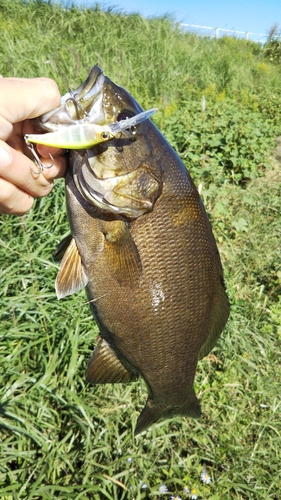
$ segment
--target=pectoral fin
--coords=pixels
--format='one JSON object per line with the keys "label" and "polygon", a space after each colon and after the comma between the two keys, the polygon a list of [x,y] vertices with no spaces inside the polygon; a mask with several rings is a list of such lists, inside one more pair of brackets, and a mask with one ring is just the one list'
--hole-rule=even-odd
{"label": "pectoral fin", "polygon": [[57,262],[60,262],[62,259],[64,255],[67,248],[71,242],[72,238],[72,234],[69,234],[58,244],[55,250],[52,255],[53,259]]}
{"label": "pectoral fin", "polygon": [[125,286],[134,287],[138,285],[141,278],[142,268],[139,253],[136,245],[132,237],[127,222],[120,220],[105,223],[104,228],[104,234],[105,240],[104,251],[110,266],[113,275],[121,286]]}
{"label": "pectoral fin", "polygon": [[59,271],[56,279],[55,286],[58,299],[65,297],[84,288],[88,281],[82,264],[80,255],[74,238],[67,237],[58,245],[57,250],[53,253],[55,259],[62,259]]}
{"label": "pectoral fin", "polygon": [[88,382],[101,384],[108,383],[124,383],[133,381],[138,378],[138,374],[131,372],[125,368],[116,355],[113,350],[105,340],[98,336],[98,344],[89,361],[86,372],[86,377]]}

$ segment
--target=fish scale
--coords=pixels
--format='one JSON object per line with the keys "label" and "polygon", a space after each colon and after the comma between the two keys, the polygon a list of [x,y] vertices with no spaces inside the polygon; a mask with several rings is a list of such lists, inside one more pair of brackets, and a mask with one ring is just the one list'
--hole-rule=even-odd
{"label": "fish scale", "polygon": [[[148,399],[138,419],[135,434],[143,431],[158,420],[180,416],[200,417],[201,411],[193,386],[198,359],[211,351],[224,327],[229,316],[229,303],[225,290],[221,262],[210,224],[200,197],[188,172],[178,156],[149,118],[136,125],[133,138],[115,138],[102,145],[97,144],[83,151],[71,150],[69,160],[69,168],[66,178],[67,207],[72,236],[72,240],[66,239],[65,250],[56,282],[57,293],[60,298],[85,287],[92,311],[100,330],[97,346],[88,364],[86,376],[91,383],[132,382],[141,375],[147,385]],[[119,117],[139,115],[142,111],[139,105],[129,93],[103,76],[100,68],[94,67],[86,81],[74,93],[78,102],[80,93],[89,107],[85,110],[93,116],[100,117],[103,126],[118,122]],[[60,108],[50,115],[54,121],[61,123]],[[65,112],[66,101],[62,99],[62,108]],[[45,130],[48,123],[43,119]],[[87,101],[87,92],[92,96]]]}

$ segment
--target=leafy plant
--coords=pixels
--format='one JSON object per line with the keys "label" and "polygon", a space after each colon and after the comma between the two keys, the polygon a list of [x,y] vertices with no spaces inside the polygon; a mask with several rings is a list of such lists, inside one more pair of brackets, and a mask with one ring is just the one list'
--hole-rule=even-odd
{"label": "leafy plant", "polygon": [[264,56],[274,63],[280,64],[281,60],[281,35],[280,31],[278,34],[278,26],[276,23],[271,29],[267,40],[263,48],[263,52]]}
{"label": "leafy plant", "polygon": [[[223,184],[226,180],[243,183],[260,175],[271,166],[270,155],[274,147],[274,137],[277,133],[277,128],[273,125],[269,113],[265,118],[259,110],[252,109],[251,99],[247,106],[239,101],[235,102],[229,98],[215,99],[205,97],[206,108],[203,112],[199,101],[189,100],[182,102],[180,109],[175,111],[172,116],[162,121],[165,135],[174,146],[197,180],[201,179],[207,182],[214,182],[219,185]],[[155,121],[161,121],[156,115]]]}

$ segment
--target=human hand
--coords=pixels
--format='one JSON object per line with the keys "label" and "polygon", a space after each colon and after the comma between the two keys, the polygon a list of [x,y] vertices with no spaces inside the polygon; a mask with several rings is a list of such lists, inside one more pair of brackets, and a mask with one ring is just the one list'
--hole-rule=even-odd
{"label": "human hand", "polygon": [[23,135],[37,132],[29,120],[39,116],[59,106],[60,102],[60,94],[56,84],[53,80],[46,78],[6,78],[0,77],[0,213],[21,215],[30,209],[35,198],[49,194],[53,187],[54,179],[64,176],[67,165],[67,157],[63,156],[65,150],[38,145],[37,150],[44,165],[49,166],[51,162],[49,152],[54,158],[54,165],[48,169],[44,169],[42,173],[36,175],[36,167],[31,153],[26,146]]}

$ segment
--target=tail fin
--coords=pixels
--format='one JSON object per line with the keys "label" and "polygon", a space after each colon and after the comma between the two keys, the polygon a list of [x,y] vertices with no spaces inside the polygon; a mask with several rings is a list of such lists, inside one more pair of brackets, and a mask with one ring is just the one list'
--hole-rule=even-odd
{"label": "tail fin", "polygon": [[152,399],[149,398],[146,403],[146,404],[138,418],[135,430],[135,436],[137,435],[162,418],[165,418],[164,409],[165,408],[155,405],[155,404]]}
{"label": "tail fin", "polygon": [[148,398],[146,404],[138,418],[135,430],[135,436],[137,435],[158,421],[163,419],[168,418],[179,416],[188,416],[194,418],[200,418],[201,414],[201,409],[200,404],[193,390],[192,389],[192,394],[187,403],[181,405],[169,406],[160,405],[154,402],[153,398]]}

